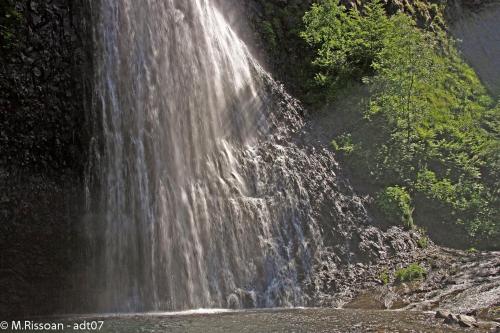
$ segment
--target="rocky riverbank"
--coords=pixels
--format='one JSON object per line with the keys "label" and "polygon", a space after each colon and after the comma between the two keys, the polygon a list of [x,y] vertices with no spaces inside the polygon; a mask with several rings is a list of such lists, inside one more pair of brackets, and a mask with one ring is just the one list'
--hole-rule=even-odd
{"label": "rocky riverbank", "polygon": [[[395,268],[390,269],[382,268],[382,272],[378,275],[379,281],[371,281],[376,284],[370,287],[366,285],[367,289],[358,293],[354,298],[344,305],[344,308],[359,309],[378,309],[432,311],[436,312],[436,317],[443,323],[447,325],[494,330],[500,330],[500,285],[500,252],[477,252],[471,253],[431,246],[413,258],[414,262],[420,264],[425,270],[424,277],[402,283],[395,278]],[[385,273],[388,279],[383,282],[380,278]]]}

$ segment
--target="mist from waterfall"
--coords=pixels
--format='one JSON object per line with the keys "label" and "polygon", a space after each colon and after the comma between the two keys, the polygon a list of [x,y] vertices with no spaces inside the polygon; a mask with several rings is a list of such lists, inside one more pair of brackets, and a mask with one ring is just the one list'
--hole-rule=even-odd
{"label": "mist from waterfall", "polygon": [[271,120],[276,109],[266,86],[267,77],[216,7],[208,0],[100,0],[93,3],[95,57],[94,62],[93,105],[89,118],[91,139],[90,152],[92,158],[87,167],[86,178],[88,218],[86,224],[90,260],[87,269],[88,294],[94,296],[95,311],[161,311],[200,308],[289,306],[305,304],[304,284],[311,268],[312,250],[317,241],[314,219],[310,215],[309,195],[301,185],[302,179],[287,169],[286,153],[280,151],[279,145],[272,146],[279,154],[264,158],[259,143],[271,140],[274,132]]}

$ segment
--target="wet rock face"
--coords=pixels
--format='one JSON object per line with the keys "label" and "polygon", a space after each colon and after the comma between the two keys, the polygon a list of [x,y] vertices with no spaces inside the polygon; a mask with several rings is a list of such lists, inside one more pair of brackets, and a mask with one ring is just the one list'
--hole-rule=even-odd
{"label": "wet rock face", "polygon": [[16,36],[11,44],[1,44],[0,53],[0,252],[0,314],[4,316],[54,312],[60,305],[56,299],[62,298],[70,287],[68,269],[71,265],[72,248],[74,244],[74,227],[80,213],[80,175],[82,166],[83,110],[83,100],[84,82],[81,69],[84,57],[82,45],[80,21],[77,17],[81,14],[80,1],[55,0],[51,1],[28,1],[6,0],[5,6],[9,6],[17,13],[18,19],[11,27]]}
{"label": "wet rock face", "polygon": [[1,66],[0,89],[0,167],[12,169],[27,168],[42,171],[81,167],[81,142],[82,135],[81,126],[83,122],[82,100],[83,81],[81,77],[81,64],[83,60],[82,40],[79,31],[79,23],[75,21],[79,1],[10,1],[19,18],[17,22],[12,28],[17,37],[14,42],[0,51]]}
{"label": "wet rock face", "polygon": [[[418,235],[403,230],[397,227],[393,227],[385,231],[373,226],[367,226],[354,219],[350,220],[346,219],[340,226],[334,223],[328,227],[323,228],[326,242],[333,240],[328,236],[335,233],[340,228],[346,228],[350,231],[337,234],[334,238],[335,245],[326,247],[318,260],[316,274],[311,284],[314,305],[369,309],[397,309],[405,306],[410,303],[399,295],[399,291],[382,285],[380,278],[382,272],[394,271],[398,268],[406,266],[418,260],[422,253],[417,244]],[[372,290],[379,285],[382,289]]]}
{"label": "wet rock face", "polygon": [[422,282],[406,295],[411,303],[410,308],[415,309],[422,309],[426,302],[431,304],[431,309],[442,309],[461,314],[476,313],[481,313],[484,309],[493,308],[500,303],[500,256],[498,252],[471,254],[456,251],[436,250],[426,259],[429,266],[429,272],[426,280]]}
{"label": "wet rock face", "polygon": [[[317,241],[308,243],[312,258],[312,268],[302,282],[307,294],[309,306],[340,306],[350,301],[360,290],[379,285],[379,275],[381,270],[390,268],[394,269],[411,264],[424,253],[417,243],[421,235],[413,231],[406,231],[399,227],[383,227],[381,221],[375,221],[366,209],[369,204],[368,199],[358,195],[341,168],[327,143],[320,140],[314,140],[317,134],[310,132],[316,129],[311,123],[315,121],[315,115],[308,115],[304,109],[279,86],[270,85],[275,99],[274,103],[279,106],[272,117],[272,135],[259,145],[258,155],[263,162],[260,169],[269,169],[268,174],[277,174],[276,178],[271,178],[268,186],[270,190],[269,195],[274,195],[280,188],[279,183],[284,180],[293,187],[299,199],[308,205],[303,210],[309,214],[304,220],[304,230],[312,232],[319,230],[319,235],[310,234],[306,237]],[[394,299],[387,301],[396,307],[407,306],[405,302],[394,293]]]}
{"label": "wet rock face", "polygon": [[73,262],[76,238],[74,226],[80,215],[79,207],[81,203],[79,196],[80,192],[71,177],[63,175],[56,179],[52,179],[44,175],[9,175],[0,171],[0,252],[0,315],[5,318],[30,314],[48,314],[61,311],[62,304],[58,301],[73,296],[71,270]]}

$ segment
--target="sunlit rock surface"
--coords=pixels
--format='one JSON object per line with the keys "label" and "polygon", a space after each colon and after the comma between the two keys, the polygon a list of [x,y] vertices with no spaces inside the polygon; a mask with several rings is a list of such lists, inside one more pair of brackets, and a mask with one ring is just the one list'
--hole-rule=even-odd
{"label": "sunlit rock surface", "polygon": [[458,39],[458,46],[469,64],[474,68],[487,87],[496,95],[500,95],[500,2],[496,1],[482,1],[470,2],[454,1],[449,10],[449,22],[453,36]]}

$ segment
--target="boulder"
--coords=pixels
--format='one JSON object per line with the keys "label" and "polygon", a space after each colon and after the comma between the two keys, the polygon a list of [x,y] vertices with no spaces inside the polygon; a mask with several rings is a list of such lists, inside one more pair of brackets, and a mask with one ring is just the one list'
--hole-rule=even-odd
{"label": "boulder", "polygon": [[446,310],[438,310],[435,315],[435,318],[443,319],[447,319],[450,315],[451,314],[450,311]]}
{"label": "boulder", "polygon": [[[447,324],[453,324],[461,326],[466,328],[477,327],[477,321],[474,317],[466,315],[449,313],[447,317],[444,322]],[[446,313],[442,312],[441,311],[440,315],[444,315]],[[436,318],[438,314],[436,312]]]}
{"label": "boulder", "polygon": [[458,324],[459,321],[458,316],[458,315],[450,313],[447,317],[444,322],[446,324]]}
{"label": "boulder", "polygon": [[465,315],[458,315],[458,323],[460,326],[469,328],[472,327],[476,327],[477,323],[476,319],[474,317]]}

